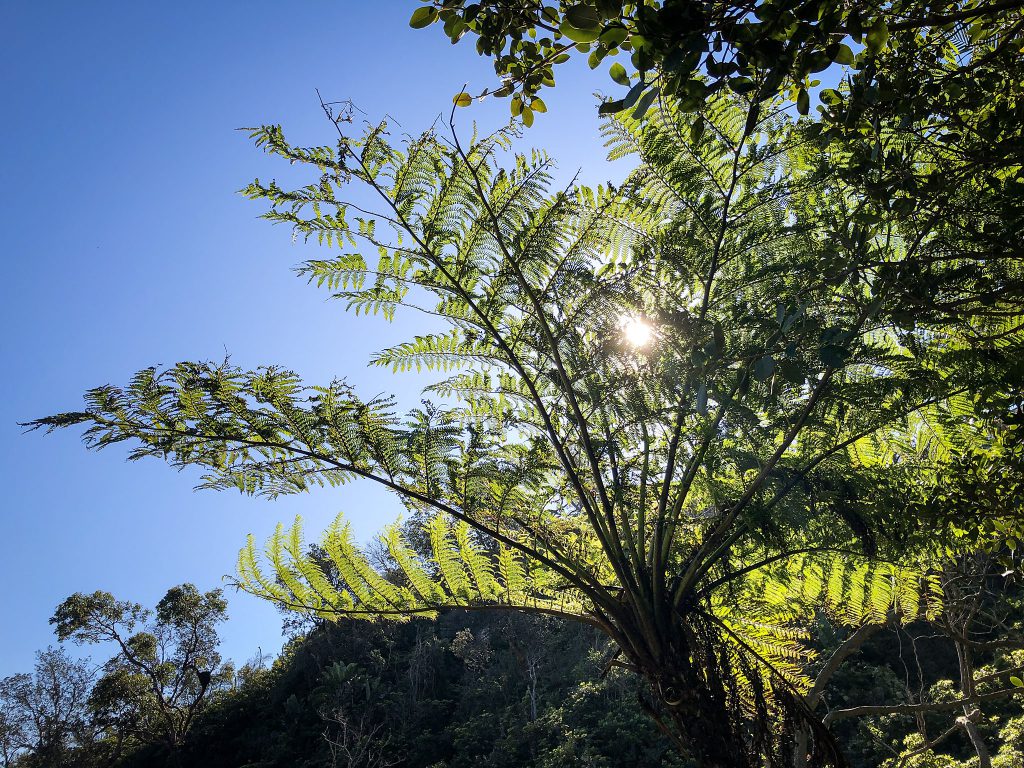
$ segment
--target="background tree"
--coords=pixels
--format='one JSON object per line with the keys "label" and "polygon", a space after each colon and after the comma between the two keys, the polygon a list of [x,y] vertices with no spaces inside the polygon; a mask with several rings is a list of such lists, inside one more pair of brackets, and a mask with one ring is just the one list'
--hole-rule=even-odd
{"label": "background tree", "polygon": [[90,694],[90,702],[99,722],[112,731],[115,755],[120,753],[125,739],[163,740],[171,750],[177,749],[209,694],[226,684],[230,676],[217,651],[217,625],[226,619],[227,604],[220,589],[202,593],[193,585],[185,584],[170,589],[152,612],[138,604],[116,600],[112,594],[98,591],[89,595],[77,592],[58,606],[51,621],[60,640],[70,639],[79,644],[114,643],[119,652],[104,665],[103,674]]}
{"label": "background tree", "polygon": [[[505,618],[526,619],[530,617],[452,611],[434,620],[419,619],[407,622],[323,622],[290,644],[261,680],[221,696],[200,715],[180,755],[182,766],[263,764],[283,768],[301,763],[313,766],[332,766],[331,746],[323,737],[340,742],[341,723],[322,719],[340,705],[350,729],[349,749],[354,757],[360,735],[365,757],[421,768],[442,764],[454,768],[488,765],[497,768],[552,768],[566,766],[613,766],[625,761],[644,768],[680,768],[687,764],[674,756],[671,742],[660,733],[636,702],[642,682],[620,668],[600,676],[608,649],[605,639],[588,627],[547,619],[543,657],[538,668],[538,719],[529,722],[528,672],[517,662],[503,628]],[[466,636],[487,637],[488,653],[473,656],[468,663],[452,652]],[[124,766],[161,765],[163,752],[151,751]]]}
{"label": "background tree", "polygon": [[28,743],[25,733],[25,719],[24,714],[18,706],[5,695],[0,697],[0,758],[3,762],[3,768],[11,768],[18,754],[24,749]]}
{"label": "background tree", "polygon": [[74,660],[61,648],[50,648],[37,654],[34,671],[5,678],[0,683],[0,706],[4,765],[22,765],[19,756],[27,756],[27,765],[52,766],[73,764],[70,759],[73,749],[91,743],[88,697],[95,674],[87,660]]}
{"label": "background tree", "polygon": [[329,750],[331,768],[385,768],[399,764],[400,760],[391,749],[390,739],[381,689],[385,687],[378,671],[364,669],[355,663],[336,662],[326,670],[324,685],[329,688],[319,709],[319,713],[325,724],[323,736]]}
{"label": "background tree", "polygon": [[[845,668],[865,648],[872,649],[903,683],[885,700],[856,699],[855,691],[844,691],[832,701],[824,720],[848,743],[854,738],[848,721],[855,718],[889,718],[881,728],[894,745],[909,745],[894,765],[903,765],[948,746],[973,753],[978,765],[991,768],[996,729],[992,727],[993,708],[1002,717],[1019,714],[1019,706],[1007,708],[1006,700],[1018,695],[1024,687],[1019,649],[1024,648],[1019,622],[1019,589],[1006,579],[1009,574],[991,570],[995,563],[991,557],[975,555],[950,564],[943,574],[944,612],[932,622],[918,622],[909,626],[862,625],[833,648],[806,697],[809,706],[820,706],[829,698],[831,683],[849,673]],[[882,763],[885,753],[876,756],[874,764]],[[805,765],[798,752],[796,766]]]}
{"label": "background tree", "polygon": [[[301,269],[356,309],[390,317],[406,307],[440,317],[449,328],[385,350],[373,362],[400,370],[425,368],[449,374],[427,389],[442,399],[399,418],[388,399],[363,400],[344,382],[306,389],[289,371],[194,363],[142,371],[127,388],[102,387],[87,393],[88,408],[32,422],[48,429],[83,423],[95,448],[132,439],[134,457],[154,455],[209,470],[204,486],[275,495],[362,477],[390,489],[414,512],[427,513],[432,558],[424,562],[395,527],[384,535],[397,583],[372,568],[339,520],[321,543],[345,585],[338,589],[306,551],[298,528],[274,536],[267,550],[274,574],[264,575],[251,542],[238,563],[243,587],[290,607],[326,618],[431,615],[444,608],[516,609],[579,620],[606,633],[655,694],[649,713],[706,767],[790,762],[794,730],[806,726],[814,759],[842,763],[833,741],[803,700],[810,647],[802,641],[819,610],[851,623],[936,615],[939,583],[926,573],[933,550],[913,546],[914,510],[957,444],[988,445],[1020,412],[1012,355],[1021,346],[1022,288],[1019,236],[983,205],[1012,194],[965,160],[958,188],[895,207],[866,184],[882,157],[846,178],[837,174],[832,140],[751,99],[715,97],[697,122],[670,102],[641,122],[623,114],[606,127],[613,156],[636,155],[640,166],[621,188],[548,190],[550,160],[541,153],[496,165],[515,135],[509,130],[465,144],[429,133],[394,147],[383,124],[331,147],[297,148],[273,125],[253,131],[259,146],[315,171],[314,183],[292,190],[256,181],[246,193],[272,203],[268,217],[343,250]],[[908,137],[917,170],[950,161],[929,142],[915,141]],[[349,185],[364,185],[382,204],[375,213],[346,196]],[[357,249],[361,243],[380,256],[372,268]],[[976,231],[995,223],[981,248]]]}

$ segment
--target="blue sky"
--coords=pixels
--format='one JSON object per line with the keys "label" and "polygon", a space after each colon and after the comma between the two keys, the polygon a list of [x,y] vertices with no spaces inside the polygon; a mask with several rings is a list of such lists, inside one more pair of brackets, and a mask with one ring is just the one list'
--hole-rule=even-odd
{"label": "blue sky", "polygon": [[[365,393],[397,392],[405,404],[415,404],[419,382],[365,366],[372,351],[415,332],[415,317],[392,325],[349,316],[289,271],[311,251],[292,242],[288,231],[256,219],[262,208],[235,193],[252,178],[285,174],[280,164],[256,151],[236,127],[281,122],[292,139],[303,144],[329,143],[332,129],[319,111],[314,88],[330,99],[350,98],[373,119],[387,112],[416,133],[444,112],[465,81],[478,91],[492,82],[493,72],[468,43],[452,47],[437,29],[417,33],[406,26],[413,0],[324,0],[146,3],[12,2],[0,8],[1,178],[3,396],[0,400],[0,456],[4,493],[0,508],[0,677],[31,668],[34,652],[55,641],[47,620],[64,596],[101,589],[151,607],[170,586],[190,580],[204,590],[221,585],[249,531],[265,538],[277,522],[301,513],[313,533],[343,510],[363,541],[398,513],[397,504],[377,490],[353,486],[270,502],[227,493],[192,492],[197,474],[172,471],[156,460],[128,464],[123,450],[87,453],[72,433],[23,435],[16,422],[80,406],[84,389],[104,383],[123,383],[137,368],[189,359],[221,359],[227,351],[238,365],[282,364],[314,383],[345,375]],[[579,67],[559,75],[559,88],[544,96],[551,112],[540,116],[523,144],[544,147],[556,156],[566,181],[578,169],[589,184],[621,176],[625,169],[604,164],[592,91],[609,83]],[[270,605],[229,592],[231,620],[223,631],[223,654],[239,661],[280,648],[280,617]],[[461,127],[497,128],[507,119],[507,100],[460,109]]]}

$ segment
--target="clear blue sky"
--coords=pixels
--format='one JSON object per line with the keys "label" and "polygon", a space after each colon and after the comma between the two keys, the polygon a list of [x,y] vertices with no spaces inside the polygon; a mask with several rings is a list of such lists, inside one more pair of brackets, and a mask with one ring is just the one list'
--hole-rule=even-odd
{"label": "clear blue sky", "polygon": [[[417,382],[365,367],[370,352],[412,331],[350,316],[291,274],[289,268],[310,254],[283,229],[256,219],[262,209],[234,193],[250,180],[284,174],[282,166],[253,149],[237,127],[277,121],[301,144],[328,143],[332,131],[319,112],[314,87],[330,98],[352,98],[371,118],[390,113],[411,133],[427,127],[467,80],[477,90],[493,82],[490,67],[468,44],[452,47],[437,29],[417,33],[406,26],[414,0],[323,0],[144,3],[10,0],[0,8],[0,227],[3,387],[0,402],[0,464],[4,491],[0,517],[0,677],[31,668],[34,651],[55,642],[47,621],[57,603],[75,591],[103,590],[151,606],[173,585],[190,580],[205,590],[222,584],[248,531],[263,539],[277,522],[303,513],[311,533],[344,510],[363,540],[398,513],[397,505],[376,490],[353,486],[271,502],[226,493],[192,492],[196,474],[175,472],[156,460],[128,464],[123,450],[87,453],[73,433],[23,435],[15,422],[79,407],[84,389],[103,383],[123,383],[138,367],[181,360],[221,358],[227,350],[238,365],[283,364],[315,383],[344,375],[369,394],[392,390],[414,404]],[[608,85],[581,68],[564,75],[525,141],[553,152],[567,180],[578,168],[589,183],[621,177],[624,168],[605,165],[591,91]],[[269,605],[229,592],[231,620],[223,632],[223,654],[238,661],[280,648],[280,617]],[[459,111],[465,130],[474,118],[491,129],[505,122],[507,100]]]}

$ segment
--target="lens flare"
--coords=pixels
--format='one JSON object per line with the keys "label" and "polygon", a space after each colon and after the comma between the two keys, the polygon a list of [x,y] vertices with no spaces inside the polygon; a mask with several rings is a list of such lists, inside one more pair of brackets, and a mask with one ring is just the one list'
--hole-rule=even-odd
{"label": "lens flare", "polygon": [[625,317],[622,322],[622,331],[626,341],[635,348],[641,348],[648,345],[654,338],[654,330],[652,326],[640,318],[632,317]]}

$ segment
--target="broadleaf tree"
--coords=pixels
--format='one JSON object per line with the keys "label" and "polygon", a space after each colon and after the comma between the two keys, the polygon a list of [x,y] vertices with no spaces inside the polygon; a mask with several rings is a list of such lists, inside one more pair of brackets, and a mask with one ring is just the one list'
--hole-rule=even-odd
{"label": "broadleaf tree", "polygon": [[[719,95],[702,107],[702,130],[669,98],[642,119],[619,113],[605,127],[612,158],[632,157],[638,167],[621,186],[554,188],[547,154],[514,154],[515,128],[466,140],[436,131],[394,142],[384,122],[324,147],[294,147],[277,125],[252,130],[258,147],[311,171],[311,184],[292,188],[256,180],[244,192],[271,205],[266,217],[330,248],[300,270],[358,314],[426,313],[440,328],[379,352],[375,365],[432,374],[423,406],[400,416],[392,399],[363,399],[343,380],[313,387],[282,367],[243,370],[225,362],[143,369],[127,386],[89,390],[85,409],[31,421],[47,431],[80,424],[92,448],[130,441],[132,458],[152,456],[207,470],[203,486],[274,496],[362,479],[389,489],[425,530],[430,555],[420,554],[397,523],[381,536],[392,563],[375,569],[339,518],[311,557],[298,523],[273,535],[262,558],[252,540],[239,559],[239,586],[292,609],[326,618],[403,618],[451,609],[533,611],[585,622],[606,633],[619,652],[608,662],[633,669],[650,683],[649,713],[703,767],[789,764],[797,737],[816,764],[844,764],[820,717],[806,703],[814,618],[823,611],[845,624],[910,620],[942,611],[934,564],[944,555],[939,524],[918,515],[938,478],[963,455],[995,443],[1018,422],[1023,279],[1018,231],[999,223],[1014,188],[989,184],[986,171],[967,165],[956,188],[894,208],[860,177],[836,172],[845,150],[771,101],[751,120],[753,97]],[[916,169],[948,163],[947,151],[909,131]],[[984,514],[1013,517],[1001,507]]]}
{"label": "broadleaf tree", "polygon": [[63,648],[51,648],[37,652],[33,672],[14,675],[0,679],[0,754],[4,768],[33,764],[56,765],[65,764],[76,749],[88,746],[96,734],[89,715],[88,696],[96,673],[88,659],[72,659]]}
{"label": "broadleaf tree", "polygon": [[[856,110],[880,101],[900,103],[903,109],[919,107],[939,97],[967,111],[1020,85],[1003,75],[1019,58],[1024,42],[1021,0],[982,2],[958,0],[924,3],[917,0],[838,2],[834,0],[758,0],[754,2],[675,0],[423,0],[410,19],[411,27],[422,30],[436,23],[453,44],[471,38],[479,55],[491,58],[500,83],[482,90],[476,97],[509,97],[512,114],[530,126],[535,112],[548,111],[540,92],[555,85],[559,66],[584,55],[591,69],[607,69],[607,76],[598,81],[616,94],[602,103],[601,110],[643,112],[662,94],[673,97],[682,109],[695,112],[714,94],[725,91],[752,96],[755,104],[783,93],[806,115],[824,70],[829,81],[839,71],[856,86],[843,94],[830,88],[819,95],[826,114],[839,101]],[[470,106],[472,96],[464,91],[455,97],[457,106]]]}
{"label": "broadleaf tree", "polygon": [[137,603],[119,601],[110,593],[99,591],[89,594],[75,593],[58,605],[50,621],[60,641],[70,640],[80,645],[111,644],[117,651],[103,666],[103,673],[93,686],[89,699],[95,722],[107,730],[113,743],[113,760],[118,758],[126,741],[160,741],[173,751],[180,746],[211,694],[223,685],[231,670],[221,663],[218,646],[217,625],[226,619],[227,604],[220,589],[201,593],[194,585],[188,583],[170,588],[152,612]]}

